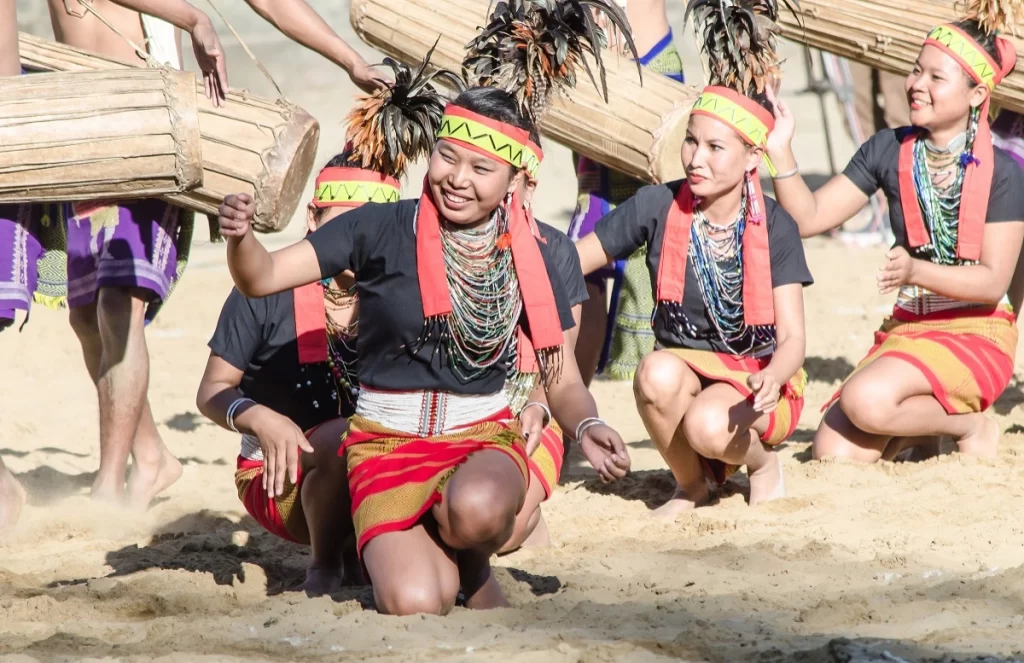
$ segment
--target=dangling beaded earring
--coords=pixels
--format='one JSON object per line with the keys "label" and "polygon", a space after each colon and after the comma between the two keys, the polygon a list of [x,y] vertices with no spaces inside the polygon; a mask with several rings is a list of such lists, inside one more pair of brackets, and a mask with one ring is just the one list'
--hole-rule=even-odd
{"label": "dangling beaded earring", "polygon": [[973,154],[974,141],[977,133],[981,112],[980,107],[976,106],[971,109],[965,143],[963,151],[960,156],[960,166],[965,169],[969,164],[978,162],[978,160]]}

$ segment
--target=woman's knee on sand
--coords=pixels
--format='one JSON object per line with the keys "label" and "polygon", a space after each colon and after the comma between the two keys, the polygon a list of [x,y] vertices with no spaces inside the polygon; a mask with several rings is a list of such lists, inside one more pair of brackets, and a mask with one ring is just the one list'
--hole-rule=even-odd
{"label": "woman's knee on sand", "polygon": [[[482,452],[473,456],[449,479],[444,489],[444,500],[440,506],[444,514],[438,519],[442,524],[442,537],[452,546],[458,548],[470,548],[486,552],[495,552],[509,540],[514,530],[516,516],[525,501],[526,484],[513,461],[500,452]],[[490,458],[477,458],[486,455]]]}

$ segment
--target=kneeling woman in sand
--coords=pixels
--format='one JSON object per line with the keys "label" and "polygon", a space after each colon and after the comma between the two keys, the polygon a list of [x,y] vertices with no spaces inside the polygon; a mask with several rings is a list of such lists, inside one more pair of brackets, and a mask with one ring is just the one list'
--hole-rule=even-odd
{"label": "kneeling woman in sand", "polygon": [[[1013,13],[1022,14],[1019,0],[1000,7],[995,1],[975,0],[965,21],[937,26],[928,35],[906,84],[913,126],[879,132],[860,148],[843,173],[812,194],[800,176],[775,179],[777,200],[794,216],[805,238],[836,227],[862,207],[879,187],[887,197],[896,241],[877,277],[880,293],[898,292],[895,308],[875,336],[875,345],[840,389],[817,431],[813,448],[815,458],[839,457],[867,463],[893,457],[903,448],[919,444],[929,436],[953,436],[961,453],[995,457],[999,428],[982,413],[999,397],[1012,376],[1018,334],[1006,293],[1024,240],[1024,172],[1007,154],[993,146],[988,117],[991,91],[1017,62],[1012,43],[994,34],[994,29],[1013,24]],[[796,122],[784,104],[777,104],[776,131],[769,143],[769,155],[781,171],[797,173],[790,143]]]}
{"label": "kneeling woman in sand", "polygon": [[461,582],[470,608],[503,602],[487,561],[510,537],[527,489],[525,445],[504,394],[509,348],[521,324],[536,351],[554,416],[565,429],[575,431],[585,454],[606,481],[624,476],[630,463],[620,436],[598,419],[594,401],[582,383],[572,353],[563,351],[565,332],[574,326],[563,285],[557,277],[557,244],[542,244],[532,235],[521,205],[513,196],[521,182],[521,149],[532,127],[509,94],[492,88],[471,88],[446,107],[419,200],[366,205],[325,226],[293,246],[269,254],[255,238],[248,220],[249,206],[230,196],[222,207],[221,229],[228,238],[228,262],[237,287],[246,296],[266,296],[353,270],[360,302],[360,330],[357,347],[360,389],[356,412],[344,441],[358,548],[373,585],[378,608],[390,614],[445,613],[453,606]]}
{"label": "kneeling woman in sand", "polygon": [[[635,376],[634,391],[647,431],[667,462],[677,482],[676,494],[657,513],[669,516],[705,503],[710,497],[706,478],[722,483],[739,465],[748,466],[751,505],[784,495],[781,465],[772,448],[795,429],[803,404],[805,338],[802,287],[811,283],[796,224],[773,200],[764,197],[756,174],[773,121],[762,92],[775,78],[779,69],[770,33],[749,33],[748,26],[761,26],[766,16],[747,22],[731,7],[728,14],[715,2],[697,11],[705,37],[703,45],[712,85],[704,89],[691,112],[682,154],[687,180],[642,188],[637,195],[598,222],[594,234],[576,243],[585,274],[646,245],[656,304],[653,320],[657,349],[642,360]],[[733,59],[731,49],[711,51],[719,39],[735,38],[741,56]]]}
{"label": "kneeling woman in sand", "polygon": [[[200,411],[219,425],[243,434],[235,481],[240,498],[251,516],[274,535],[311,546],[311,560],[304,589],[314,593],[331,592],[342,580],[342,568],[347,582],[358,581],[361,576],[355,550],[345,463],[337,451],[349,417],[354,413],[358,387],[355,346],[358,327],[358,304],[351,272],[259,298],[246,297],[235,288],[229,295],[210,343],[211,353],[196,401]],[[429,152],[446,100],[429,85],[420,85],[405,66],[395,65],[398,83],[359,102],[350,117],[349,138],[357,141],[331,160],[319,174],[307,218],[309,233],[364,203],[398,201],[400,181],[408,163]],[[425,138],[416,143],[386,140],[386,135],[410,135],[414,127]]]}

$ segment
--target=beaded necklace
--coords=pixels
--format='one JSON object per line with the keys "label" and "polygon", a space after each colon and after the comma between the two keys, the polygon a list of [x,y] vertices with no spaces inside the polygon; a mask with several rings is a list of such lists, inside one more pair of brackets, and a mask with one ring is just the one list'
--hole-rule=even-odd
{"label": "beaded necklace", "polygon": [[[774,344],[774,327],[748,327],[744,320],[743,297],[743,264],[742,238],[746,225],[747,199],[744,193],[737,221],[726,226],[720,226],[711,222],[700,209],[695,209],[688,255],[698,281],[707,316],[719,338],[732,354],[747,355]],[[670,320],[683,323],[689,336],[696,337],[696,328],[689,322],[679,306],[675,312],[670,311]]]}
{"label": "beaded necklace", "polygon": [[[328,365],[339,392],[347,394],[351,402],[355,403],[359,388],[355,343],[358,333],[358,316],[349,325],[340,325],[335,323],[328,312],[326,316],[326,330],[328,346]],[[357,300],[355,285],[346,290],[333,286],[334,279],[325,279],[321,282],[324,287],[325,299],[337,310],[347,310],[352,308]]]}
{"label": "beaded necklace", "polygon": [[449,331],[443,337],[451,368],[462,381],[470,381],[483,375],[491,367],[503,360],[514,337],[514,332],[522,311],[519,283],[512,262],[512,251],[504,240],[508,232],[508,218],[501,206],[487,223],[476,229],[461,229],[442,221],[440,235],[447,280],[452,303],[452,313],[448,319]]}
{"label": "beaded necklace", "polygon": [[[915,142],[914,153],[913,176],[919,204],[932,241],[918,249],[922,253],[926,253],[933,263],[945,265],[964,264],[957,256],[959,215],[962,187],[967,166],[974,158],[972,152],[974,138],[977,130],[979,112],[975,108],[971,114],[968,129],[963,139],[958,137],[945,149],[936,148],[922,137]],[[957,155],[957,148],[962,148]]]}

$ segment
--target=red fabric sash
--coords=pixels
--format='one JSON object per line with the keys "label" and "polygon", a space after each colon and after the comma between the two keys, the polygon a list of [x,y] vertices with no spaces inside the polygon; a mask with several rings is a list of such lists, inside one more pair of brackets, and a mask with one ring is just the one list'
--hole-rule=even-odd
{"label": "red fabric sash", "polygon": [[319,281],[293,289],[293,304],[299,364],[304,365],[328,361],[328,347],[326,331],[326,309],[324,299],[324,289]]}
{"label": "red fabric sash", "polygon": [[[958,224],[957,257],[963,260],[980,261],[984,227],[994,171],[994,150],[989,122],[990,94],[981,106],[978,127],[972,150],[973,159],[966,166],[962,187]],[[901,141],[898,165],[899,189],[908,242],[913,249],[930,243],[930,237],[924,222],[913,177],[913,147],[919,135],[919,131],[908,131]],[[987,57],[995,72],[994,81],[997,85],[1016,65],[1016,52],[1012,42],[997,36],[996,43],[1002,66],[991,60],[983,47],[974,42],[979,52]],[[960,55],[939,41],[928,39],[924,44],[935,46],[951,56],[977,84],[987,85]],[[974,40],[954,26],[946,26],[956,30],[967,39]]]}
{"label": "red fabric sash", "polygon": [[[513,197],[509,210],[509,231],[513,263],[520,286],[524,308],[529,325],[533,347],[543,350],[559,347],[564,341],[554,295],[538,243],[534,236],[525,210],[517,193]],[[416,244],[417,272],[425,319],[448,316],[452,311],[440,238],[440,215],[425,176],[416,221]],[[496,130],[523,131],[489,119],[487,124]],[[447,113],[453,112],[450,104]]]}
{"label": "red fabric sash", "polygon": [[[774,303],[772,293],[771,270],[767,225],[763,194],[755,172],[751,177],[755,200],[748,200],[747,222],[742,239],[743,263],[743,297],[744,319],[747,326],[772,325],[775,321]],[[656,287],[656,297],[659,302],[682,302],[684,289],[690,235],[694,214],[694,197],[688,184],[684,180],[669,210],[662,245]]]}

